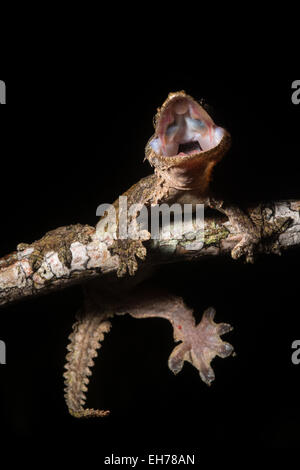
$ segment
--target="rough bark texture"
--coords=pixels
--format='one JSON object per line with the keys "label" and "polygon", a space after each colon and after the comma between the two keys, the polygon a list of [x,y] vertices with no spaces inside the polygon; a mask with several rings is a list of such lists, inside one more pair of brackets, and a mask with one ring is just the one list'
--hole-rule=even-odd
{"label": "rough bark texture", "polygon": [[[114,241],[109,237],[103,241],[97,240],[95,229],[89,226],[77,224],[72,226],[58,228],[49,232],[41,239],[29,245],[23,243],[18,246],[16,251],[0,259],[0,306],[30,296],[43,294],[94,278],[106,277],[110,274],[116,274],[119,267],[119,257],[112,254]],[[222,218],[217,215],[205,219],[204,244],[201,240],[201,235],[197,230],[191,231],[184,231],[180,240],[174,238],[153,240],[145,243],[148,253],[146,259],[143,263],[144,278],[147,274],[147,270],[156,265],[176,262],[180,260],[194,260],[206,256],[228,255],[240,239],[241,235],[230,224],[226,219]],[[246,209],[252,219],[260,228],[261,238],[257,248],[257,253],[270,253],[279,252],[292,247],[300,247],[300,201],[281,201],[263,204]]]}

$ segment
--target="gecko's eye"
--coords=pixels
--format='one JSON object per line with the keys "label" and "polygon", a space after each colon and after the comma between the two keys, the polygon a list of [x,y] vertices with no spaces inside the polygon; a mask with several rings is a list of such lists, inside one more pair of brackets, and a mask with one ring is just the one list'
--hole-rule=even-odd
{"label": "gecko's eye", "polygon": [[157,121],[156,132],[156,137],[149,143],[153,150],[160,155],[169,157],[176,156],[196,155],[207,151],[219,144],[224,134],[223,130],[215,125],[213,121],[200,104],[196,102],[189,96],[178,93],[173,96],[162,109],[162,111]]}

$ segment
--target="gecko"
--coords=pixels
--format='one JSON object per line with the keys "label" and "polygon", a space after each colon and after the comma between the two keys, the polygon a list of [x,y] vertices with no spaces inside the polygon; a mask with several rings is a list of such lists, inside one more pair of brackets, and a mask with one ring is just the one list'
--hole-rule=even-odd
{"label": "gecko", "polygon": [[[154,133],[145,146],[145,158],[154,170],[152,174],[142,179],[123,194],[127,199],[129,208],[134,204],[150,207],[159,204],[201,204],[225,214],[233,225],[241,235],[231,253],[233,259],[244,258],[246,262],[253,262],[256,246],[260,238],[259,226],[236,205],[215,197],[211,192],[210,185],[215,165],[222,160],[231,147],[231,134],[225,129],[215,124],[203,105],[184,91],[177,91],[169,94],[162,106],[158,109],[154,119]],[[87,387],[94,360],[104,338],[104,334],[109,332],[111,325],[110,319],[114,315],[130,314],[135,318],[158,317],[168,319],[173,327],[174,340],[178,343],[169,357],[168,366],[176,375],[182,368],[185,360],[196,366],[203,382],[210,386],[215,377],[210,362],[217,356],[224,358],[233,354],[233,347],[219,337],[233,329],[227,323],[214,323],[215,310],[211,307],[204,311],[201,322],[196,325],[192,310],[185,305],[183,299],[160,288],[149,286],[139,287],[124,293],[115,289],[113,294],[101,290],[90,283],[85,286],[85,300],[69,339],[65,379],[65,398],[70,414],[75,417],[101,417],[109,415],[109,410],[100,410],[85,408]],[[119,257],[118,277],[135,276],[139,266],[139,260],[145,260],[147,253],[146,242],[152,235],[145,229],[139,239],[115,239],[111,249],[112,254]],[[96,232],[99,236],[104,236],[108,226],[105,217],[101,217],[96,227]],[[137,222],[138,210],[130,215],[130,222]],[[115,200],[114,207],[118,209],[120,200]]]}

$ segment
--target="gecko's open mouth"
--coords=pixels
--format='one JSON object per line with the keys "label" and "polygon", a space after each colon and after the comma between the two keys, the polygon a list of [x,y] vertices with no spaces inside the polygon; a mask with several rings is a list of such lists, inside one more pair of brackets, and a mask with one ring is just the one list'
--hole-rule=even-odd
{"label": "gecko's open mouth", "polygon": [[198,155],[218,146],[224,135],[224,130],[216,126],[211,118],[201,105],[192,98],[183,92],[170,94],[166,102],[158,113],[156,123],[156,132],[154,138],[148,143],[156,154],[166,157],[191,156]]}

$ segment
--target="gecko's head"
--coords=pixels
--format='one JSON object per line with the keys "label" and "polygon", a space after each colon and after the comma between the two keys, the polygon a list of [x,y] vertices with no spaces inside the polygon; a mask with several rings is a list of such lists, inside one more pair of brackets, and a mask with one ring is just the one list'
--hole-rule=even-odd
{"label": "gecko's head", "polygon": [[146,157],[152,165],[159,169],[163,170],[174,167],[191,167],[200,165],[202,169],[207,165],[214,166],[224,155],[229,149],[231,140],[230,136],[226,130],[221,127],[215,125],[212,119],[203,107],[190,96],[183,91],[170,93],[167,99],[157,113],[154,121],[155,133],[146,146]]}

